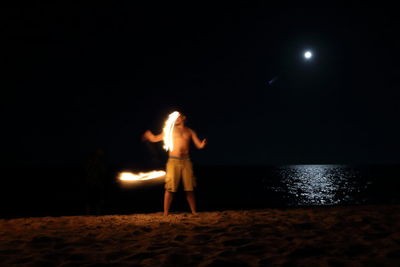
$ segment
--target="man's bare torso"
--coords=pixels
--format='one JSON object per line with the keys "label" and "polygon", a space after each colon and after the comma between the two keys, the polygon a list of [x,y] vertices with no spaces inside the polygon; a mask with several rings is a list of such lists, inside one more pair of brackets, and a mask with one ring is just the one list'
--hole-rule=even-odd
{"label": "man's bare torso", "polygon": [[169,152],[169,156],[178,157],[189,157],[190,143],[192,136],[192,132],[190,128],[183,126],[175,126],[173,132],[173,150]]}

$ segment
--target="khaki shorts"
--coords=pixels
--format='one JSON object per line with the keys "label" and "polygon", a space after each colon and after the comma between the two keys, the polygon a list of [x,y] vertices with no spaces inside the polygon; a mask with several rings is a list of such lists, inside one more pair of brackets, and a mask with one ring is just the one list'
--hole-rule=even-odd
{"label": "khaki shorts", "polygon": [[196,180],[193,173],[193,168],[191,160],[188,158],[169,158],[166,167],[165,189],[170,192],[177,192],[180,181],[183,180],[183,186],[185,191],[192,191],[196,185]]}

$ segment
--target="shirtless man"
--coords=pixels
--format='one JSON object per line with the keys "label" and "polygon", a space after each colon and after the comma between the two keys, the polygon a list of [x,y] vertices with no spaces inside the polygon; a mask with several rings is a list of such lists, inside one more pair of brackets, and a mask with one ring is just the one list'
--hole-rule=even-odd
{"label": "shirtless man", "polygon": [[[203,149],[207,143],[207,139],[200,140],[195,131],[185,126],[186,116],[181,114],[176,120],[173,131],[173,150],[169,152],[169,157],[166,168],[165,190],[164,201],[164,215],[167,216],[173,199],[173,195],[177,190],[181,179],[183,180],[183,184],[186,195],[192,214],[196,215],[196,207],[195,196],[193,191],[196,183],[193,173],[192,163],[189,156],[190,141],[192,140],[195,145],[198,149]],[[159,142],[163,140],[164,134],[154,135],[148,130],[143,134],[143,139],[153,142]]]}

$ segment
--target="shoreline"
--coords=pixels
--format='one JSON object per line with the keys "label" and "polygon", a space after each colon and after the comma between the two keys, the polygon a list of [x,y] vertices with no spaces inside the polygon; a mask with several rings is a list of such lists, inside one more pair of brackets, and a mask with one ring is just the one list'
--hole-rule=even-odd
{"label": "shoreline", "polygon": [[277,264],[345,266],[370,265],[381,265],[396,266],[400,265],[400,205],[299,207],[277,209],[235,210],[200,212],[197,217],[185,212],[173,212],[167,217],[162,216],[162,212],[142,214],[91,216],[36,217],[7,219],[0,219],[0,262],[6,264],[33,265],[80,265],[103,264],[152,266],[157,265],[184,265],[201,266],[227,264],[241,264],[252,266]]}

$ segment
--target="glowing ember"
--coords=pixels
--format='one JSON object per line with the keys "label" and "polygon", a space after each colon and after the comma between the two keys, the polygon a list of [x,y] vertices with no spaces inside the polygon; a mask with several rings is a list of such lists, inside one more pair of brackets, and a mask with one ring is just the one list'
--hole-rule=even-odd
{"label": "glowing ember", "polygon": [[171,113],[165,123],[163,130],[164,136],[163,138],[164,144],[163,148],[167,151],[173,151],[173,133],[174,125],[176,120],[180,115],[180,113],[176,111],[172,113]]}
{"label": "glowing ember", "polygon": [[140,181],[158,178],[164,176],[165,176],[166,172],[164,171],[153,171],[149,172],[143,172],[137,173],[125,172],[121,172],[119,175],[119,180],[124,181]]}

